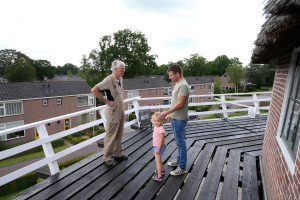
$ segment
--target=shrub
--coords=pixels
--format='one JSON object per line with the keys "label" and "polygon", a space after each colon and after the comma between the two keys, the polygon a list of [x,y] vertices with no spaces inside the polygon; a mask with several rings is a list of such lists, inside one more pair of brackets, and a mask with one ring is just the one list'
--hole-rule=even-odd
{"label": "shrub", "polygon": [[0,151],[2,151],[6,149],[6,148],[1,139],[0,137]]}
{"label": "shrub", "polygon": [[81,142],[82,140],[82,139],[77,137],[73,137],[71,141],[71,143],[75,145]]}
{"label": "shrub", "polygon": [[71,135],[67,135],[69,136],[63,137],[68,140],[73,140],[71,139],[75,136]]}
{"label": "shrub", "polygon": [[86,136],[81,136],[82,141],[83,140],[87,140],[91,138],[90,137],[85,135]]}
{"label": "shrub", "polygon": [[77,157],[63,162],[59,163],[59,166],[60,170],[64,170],[63,169],[68,167],[81,160],[91,155],[92,154],[94,153],[92,153],[82,156]]}
{"label": "shrub", "polygon": [[104,127],[103,129],[100,129],[96,131],[98,136],[100,134],[101,134],[105,132],[105,131]]}
{"label": "shrub", "polygon": [[247,90],[249,92],[255,92],[256,90],[256,88],[254,87],[248,87]]}
{"label": "shrub", "polygon": [[38,178],[37,181],[37,183],[40,183],[41,182],[45,180],[41,178]]}
{"label": "shrub", "polygon": [[17,191],[26,189],[36,184],[37,182],[37,177],[35,172],[31,172],[27,174],[6,184],[0,187],[0,196],[4,196],[14,192]]}
{"label": "shrub", "polygon": [[53,148],[59,147],[65,145],[64,140],[63,139],[59,139],[51,142]]}
{"label": "shrub", "polygon": [[136,119],[136,115],[134,114],[130,114],[129,117],[129,121],[133,121],[132,120]]}

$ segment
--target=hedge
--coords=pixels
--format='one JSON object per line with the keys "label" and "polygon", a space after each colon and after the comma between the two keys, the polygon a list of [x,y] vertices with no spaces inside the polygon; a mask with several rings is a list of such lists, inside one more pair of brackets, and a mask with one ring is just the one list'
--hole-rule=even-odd
{"label": "hedge", "polygon": [[23,190],[24,190],[36,184],[37,183],[37,179],[36,172],[31,172],[27,174],[6,184],[2,186],[0,186],[0,196],[4,196],[12,193],[16,191]]}
{"label": "hedge", "polygon": [[[29,154],[38,152],[43,151],[43,150],[42,146],[38,146],[38,147],[33,148],[23,152],[15,155],[11,157],[18,157],[20,156]],[[59,139],[51,142],[53,148],[59,147],[64,145],[65,144],[63,139]]]}

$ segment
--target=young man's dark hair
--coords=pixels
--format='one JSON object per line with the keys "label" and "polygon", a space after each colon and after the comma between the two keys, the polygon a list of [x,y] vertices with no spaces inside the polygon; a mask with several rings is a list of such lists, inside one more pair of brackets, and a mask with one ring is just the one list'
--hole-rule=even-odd
{"label": "young man's dark hair", "polygon": [[182,69],[180,65],[175,63],[176,64],[172,64],[168,69],[167,72],[168,72],[172,71],[175,75],[177,72],[180,73],[181,76],[182,74]]}

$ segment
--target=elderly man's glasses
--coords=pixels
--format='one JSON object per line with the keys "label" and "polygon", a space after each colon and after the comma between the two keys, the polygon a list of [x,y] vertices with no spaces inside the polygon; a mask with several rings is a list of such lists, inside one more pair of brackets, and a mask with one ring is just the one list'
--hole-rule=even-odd
{"label": "elderly man's glasses", "polygon": [[123,71],[127,70],[124,68],[118,68],[119,70]]}

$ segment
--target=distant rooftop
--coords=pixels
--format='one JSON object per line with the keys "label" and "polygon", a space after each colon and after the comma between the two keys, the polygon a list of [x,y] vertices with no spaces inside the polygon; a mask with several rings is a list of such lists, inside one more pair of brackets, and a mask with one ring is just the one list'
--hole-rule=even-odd
{"label": "distant rooftop", "polygon": [[91,87],[84,81],[57,81],[55,82],[22,82],[4,83],[0,83],[0,101],[17,100],[25,99],[40,98],[59,96],[69,96],[83,94],[87,94],[91,93]]}
{"label": "distant rooftop", "polygon": [[152,76],[145,77],[141,77],[128,79],[124,79],[124,89],[127,90],[138,90],[152,88],[160,88],[171,87],[169,83],[165,80],[164,81],[163,76],[156,75],[152,75]]}
{"label": "distant rooftop", "polygon": [[210,83],[214,83],[215,77],[217,76],[196,76],[194,77],[184,77],[188,84],[191,85],[203,84]]}
{"label": "distant rooftop", "polygon": [[63,75],[57,74],[59,75],[55,75],[55,77],[51,79],[48,80],[53,81],[84,81],[84,79],[78,75],[73,75],[73,77],[71,78],[67,75]]}

